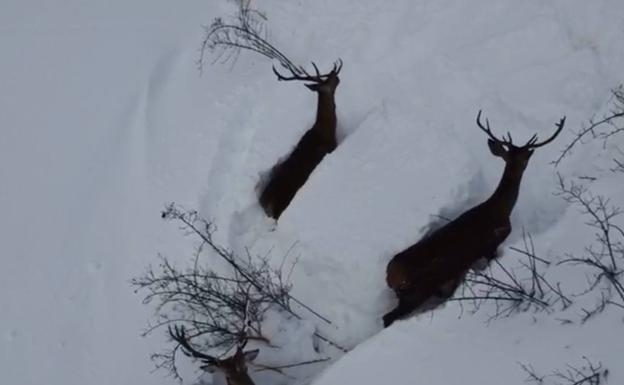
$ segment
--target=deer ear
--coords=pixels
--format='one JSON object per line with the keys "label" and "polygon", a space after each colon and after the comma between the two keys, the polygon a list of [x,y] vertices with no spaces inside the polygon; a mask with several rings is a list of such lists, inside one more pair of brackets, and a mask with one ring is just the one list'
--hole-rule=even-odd
{"label": "deer ear", "polygon": [[311,90],[316,92],[320,91],[321,84],[304,84],[307,88]]}
{"label": "deer ear", "polygon": [[252,350],[244,352],[244,357],[246,362],[250,362],[254,360],[258,355],[259,351],[259,349],[256,349]]}
{"label": "deer ear", "polygon": [[217,366],[214,364],[207,364],[200,366],[200,370],[201,369],[209,373],[215,373],[217,370]]}
{"label": "deer ear", "polygon": [[488,146],[492,154],[499,157],[505,158],[507,154],[507,151],[501,143],[488,139]]}

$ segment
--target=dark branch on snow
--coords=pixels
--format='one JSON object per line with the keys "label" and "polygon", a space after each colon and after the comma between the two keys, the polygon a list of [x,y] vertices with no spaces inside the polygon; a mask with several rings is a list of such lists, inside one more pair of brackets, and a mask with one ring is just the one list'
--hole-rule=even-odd
{"label": "dark branch on snow", "polygon": [[235,62],[242,50],[251,51],[279,63],[282,67],[296,75],[306,75],[305,70],[300,66],[295,64],[269,41],[269,34],[265,24],[267,17],[261,12],[251,8],[248,0],[239,0],[238,5],[238,10],[235,16],[229,20],[225,20],[219,17],[214,19],[210,26],[205,27],[205,35],[200,48],[200,56],[198,60],[198,67],[201,73],[204,66],[204,59],[208,50],[216,54],[213,63],[218,62],[224,63],[230,61]]}
{"label": "dark branch on snow", "polygon": [[[610,111],[604,116],[598,120],[591,119],[588,126],[577,132],[574,138],[561,152],[557,159],[552,162],[557,167],[566,156],[570,154],[573,148],[585,138],[590,136],[594,139],[602,139],[604,145],[611,137],[624,131],[624,86],[620,86],[612,90],[612,96],[611,101],[612,105]],[[622,171],[621,164],[624,163],[620,160],[614,159],[617,166],[615,170]]]}
{"label": "dark branch on snow", "polygon": [[526,382],[542,385],[600,385],[607,381],[609,373],[608,369],[603,368],[601,363],[595,364],[586,357],[583,357],[584,363],[579,366],[575,366],[568,364],[565,369],[557,369],[546,375],[541,375],[536,372],[532,365],[520,363],[519,364],[522,369],[527,375]]}
{"label": "dark branch on snow", "polygon": [[559,284],[554,284],[547,280],[540,265],[549,266],[550,262],[536,256],[534,244],[530,234],[523,231],[523,248],[510,248],[522,257],[519,268],[513,269],[506,266],[499,260],[495,260],[493,265],[482,271],[469,271],[466,276],[464,284],[456,297],[449,300],[467,302],[472,304],[474,312],[478,311],[485,302],[495,302],[495,311],[490,320],[503,316],[509,316],[520,311],[526,311],[532,309],[536,311],[550,311],[552,307],[558,304],[564,309],[570,306],[572,302],[563,292]]}
{"label": "dark branch on snow", "polygon": [[593,195],[585,186],[572,182],[568,183],[559,175],[558,190],[556,194],[566,201],[579,207],[582,213],[587,219],[586,225],[595,230],[595,238],[593,243],[586,247],[582,256],[570,255],[558,263],[589,267],[592,273],[588,275],[588,288],[579,295],[590,293],[596,289],[600,290],[600,297],[596,306],[590,309],[583,309],[583,322],[587,320],[596,314],[602,312],[608,305],[612,304],[624,309],[624,287],[622,280],[624,273],[624,232],[618,221],[621,217],[622,211],[619,207],[613,205],[608,198],[601,195]]}

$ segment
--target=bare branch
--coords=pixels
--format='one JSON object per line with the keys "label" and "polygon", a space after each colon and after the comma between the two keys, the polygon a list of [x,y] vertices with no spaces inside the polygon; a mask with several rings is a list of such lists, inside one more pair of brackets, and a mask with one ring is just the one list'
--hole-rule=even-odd
{"label": "bare branch", "polygon": [[573,140],[563,149],[558,158],[551,162],[557,167],[565,157],[570,154],[573,148],[586,137],[590,135],[594,138],[601,139],[604,143],[613,136],[624,131],[624,87],[620,86],[612,90],[612,97],[610,101],[612,105],[610,112],[597,121],[590,119],[588,126],[577,132]]}
{"label": "bare branch", "polygon": [[284,68],[297,75],[307,75],[302,67],[295,64],[284,54],[268,41],[268,32],[264,24],[267,19],[263,13],[250,7],[249,2],[241,1],[236,15],[228,21],[221,18],[215,18],[210,26],[205,27],[205,35],[200,48],[200,56],[197,63],[200,73],[203,69],[206,50],[215,53],[217,61],[225,62],[230,61],[235,62],[242,50],[250,51],[261,55],[271,60],[276,60]]}
{"label": "bare branch", "polygon": [[[589,293],[600,287],[600,299],[597,305],[591,309],[584,309],[583,322],[605,309],[608,304],[615,304],[619,307],[624,307],[624,287],[622,280],[624,273],[624,232],[621,225],[617,223],[623,211],[618,207],[611,204],[609,199],[599,195],[593,195],[585,186],[572,182],[568,183],[559,175],[558,190],[556,194],[568,202],[576,205],[581,208],[581,212],[587,219],[586,225],[596,231],[594,242],[585,248],[585,255],[581,256],[570,255],[558,264],[570,264],[579,266],[590,267],[592,272],[588,276],[588,287],[581,295]],[[605,282],[606,286],[600,284]]]}
{"label": "bare branch", "polygon": [[565,369],[558,369],[553,371],[547,375],[538,375],[532,365],[528,364],[519,363],[522,370],[526,372],[528,376],[525,382],[530,382],[539,385],[601,385],[607,378],[609,373],[608,369],[603,368],[601,363],[595,364],[586,357],[583,358],[584,363],[579,366],[575,366],[568,364]]}
{"label": "bare branch", "polygon": [[[272,308],[284,311],[297,319],[302,319],[291,307],[291,301],[329,324],[328,319],[290,295],[291,285],[284,276],[283,263],[276,269],[271,266],[268,256],[253,256],[248,252],[242,258],[231,251],[219,245],[213,239],[215,226],[199,217],[198,212],[185,210],[170,203],[162,213],[162,218],[179,222],[182,233],[199,238],[200,244],[193,256],[192,267],[180,270],[161,255],[158,267],[149,267],[145,274],[130,281],[133,286],[145,293],[143,303],[154,303],[158,321],[143,334],[148,334],[161,327],[175,324],[187,331],[188,341],[197,338],[202,342],[193,342],[198,351],[219,351],[223,354],[233,349],[240,352],[248,340],[254,340],[270,345],[270,341],[262,332],[261,328],[265,312]],[[202,249],[212,252],[227,262],[232,268],[231,273],[221,274],[204,267],[198,260]],[[180,338],[175,346],[168,351],[153,355],[157,368],[167,368],[174,377],[178,377],[174,354],[179,350]],[[315,336],[343,352],[347,350],[316,331]]]}
{"label": "bare branch", "polygon": [[281,371],[284,369],[303,366],[308,365],[325,362],[326,362],[332,359],[328,357],[317,359],[312,360],[304,361],[296,363],[276,366],[271,366],[265,365],[255,364],[255,366],[259,367],[258,372],[268,370],[277,371],[282,374],[285,374]]}
{"label": "bare branch", "polygon": [[494,266],[482,271],[469,271],[466,276],[465,282],[458,295],[450,300],[455,301],[466,301],[473,304],[473,312],[478,311],[484,302],[494,302],[495,310],[490,320],[503,316],[508,316],[519,311],[526,311],[532,309],[536,311],[549,311],[559,302],[563,309],[569,307],[572,302],[563,292],[559,284],[554,284],[549,281],[538,264],[549,266],[549,262],[536,256],[534,243],[531,237],[527,232],[523,231],[523,248],[511,248],[523,257],[520,261],[520,269],[511,269],[496,259]]}

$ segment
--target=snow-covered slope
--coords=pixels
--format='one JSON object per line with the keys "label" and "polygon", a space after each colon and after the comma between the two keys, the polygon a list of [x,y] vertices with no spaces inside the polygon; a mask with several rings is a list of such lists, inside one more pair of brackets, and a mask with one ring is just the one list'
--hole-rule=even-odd
{"label": "snow-covered slope", "polygon": [[152,375],[149,354],[159,348],[160,341],[139,338],[150,314],[133,294],[127,281],[153,259],[158,250],[165,250],[172,231],[161,224],[158,213],[163,203],[173,198],[194,204],[205,182],[206,170],[200,166],[209,164],[217,139],[207,132],[209,117],[203,107],[215,96],[194,72],[195,50],[201,34],[200,24],[210,17],[205,2],[195,1],[174,5],[167,2],[86,2],[6,1],[0,5],[0,133],[0,186],[2,265],[0,272],[0,383],[7,384],[92,384],[171,383],[160,375]]}
{"label": "snow-covered slope", "polygon": [[[298,257],[293,277],[295,295],[334,321],[334,326],[317,325],[326,334],[350,348],[364,342],[320,377],[319,384],[392,382],[442,384],[522,382],[526,376],[516,362],[527,362],[546,372],[581,360],[584,354],[610,367],[614,384],[624,378],[617,370],[623,315],[614,308],[585,324],[560,325],[555,314],[523,315],[486,324],[487,309],[474,316],[462,313],[456,304],[400,323],[381,333],[380,316],[395,303],[384,282],[385,265],[393,254],[415,242],[435,215],[453,216],[491,193],[504,164],[489,154],[484,135],[474,125],[475,114],[482,107],[498,132],[512,131],[515,140],[548,135],[561,115],[567,115],[567,128],[554,143],[536,152],[527,170],[513,218],[514,231],[506,245],[520,241],[523,227],[533,234],[539,255],[556,260],[567,252],[579,252],[592,237],[577,209],[553,196],[557,170],[566,177],[597,176],[591,191],[614,197],[624,196],[624,184],[607,170],[612,156],[593,143],[579,148],[555,170],[549,163],[590,116],[602,113],[612,87],[624,81],[624,3],[618,0],[478,1],[444,0],[255,2],[267,15],[272,41],[298,63],[316,62],[324,68],[339,57],[345,62],[336,96],[341,143],[336,151],[324,159],[275,227],[259,213],[254,189],[263,173],[288,152],[314,120],[315,96],[299,84],[277,83],[266,60],[243,53],[235,65],[210,65],[200,78],[195,66],[203,24],[234,11],[229,1],[110,1],[96,5],[72,0],[59,3],[10,1],[0,4],[0,180],[0,234],[4,267],[0,270],[0,379],[8,384],[80,384],[171,383],[159,373],[150,374],[149,353],[160,349],[161,339],[138,337],[149,316],[127,283],[161,252],[185,260],[191,246],[172,227],[159,222],[159,209],[170,199],[195,208],[218,225],[217,239],[233,249]],[[574,292],[586,287],[582,271],[571,269],[555,276]],[[564,317],[579,319],[572,308]]]}

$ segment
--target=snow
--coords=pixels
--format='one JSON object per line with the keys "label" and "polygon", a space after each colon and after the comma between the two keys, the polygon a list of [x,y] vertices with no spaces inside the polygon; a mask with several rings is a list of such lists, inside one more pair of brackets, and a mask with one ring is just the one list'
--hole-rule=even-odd
{"label": "snow", "polygon": [[[529,363],[546,373],[587,357],[611,369],[610,384],[623,382],[619,352],[624,342],[621,309],[613,308],[581,325],[579,305],[565,312],[518,315],[488,322],[488,307],[471,316],[454,303],[382,330],[380,317],[396,303],[384,282],[385,266],[390,257],[418,240],[435,215],[454,216],[488,196],[497,184],[504,162],[490,155],[484,136],[473,122],[481,108],[498,134],[510,131],[519,143],[535,133],[546,138],[562,115],[567,115],[566,129],[555,142],[537,151],[526,170],[503,260],[514,261],[507,248],[522,241],[522,227],[532,234],[539,255],[556,261],[568,253],[579,253],[594,237],[577,208],[553,196],[557,172],[570,179],[589,175],[600,178],[588,185],[594,193],[612,197],[614,204],[624,205],[622,177],[609,171],[620,136],[604,150],[599,140],[580,145],[557,169],[549,164],[589,118],[606,112],[611,88],[621,83],[624,63],[624,3],[615,0],[435,1],[394,0],[391,4],[373,1],[255,2],[267,15],[271,39],[298,64],[313,60],[325,69],[339,57],[345,62],[336,96],[340,143],[338,149],[324,159],[275,226],[258,208],[255,188],[262,177],[314,122],[315,96],[299,84],[277,82],[265,59],[244,52],[235,64],[206,66],[201,77],[195,67],[204,24],[235,10],[229,1],[186,1],[175,5],[161,0],[93,3],[7,0],[0,7],[0,130],[0,196],[3,267],[0,271],[0,379],[6,384],[166,384],[174,381],[153,370],[148,354],[164,348],[162,336],[139,337],[152,313],[128,284],[160,252],[185,264],[194,245],[158,216],[164,204],[172,200],[198,210],[217,225],[216,239],[230,248],[295,261],[293,294],[334,322],[330,326],[301,311],[309,319],[295,324],[272,314],[265,327],[284,347],[282,353],[262,349],[258,362],[313,358],[312,327],[353,350],[331,365],[319,365],[294,371],[305,382],[318,375],[316,384],[359,383],[497,384],[522,382],[526,376],[517,363]],[[584,272],[570,266],[547,270],[572,293],[585,289]],[[259,385],[293,381],[263,372],[251,374]],[[338,351],[321,343],[321,356],[340,357]],[[192,384],[197,374],[188,365],[184,382]],[[578,300],[593,304],[592,295]],[[574,320],[562,326],[561,318]]]}

